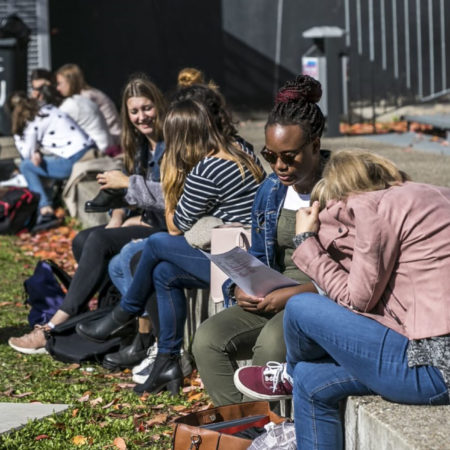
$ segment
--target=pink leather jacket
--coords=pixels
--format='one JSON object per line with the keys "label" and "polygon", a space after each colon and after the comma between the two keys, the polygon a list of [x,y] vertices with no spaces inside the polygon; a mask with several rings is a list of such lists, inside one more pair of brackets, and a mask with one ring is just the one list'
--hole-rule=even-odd
{"label": "pink leather jacket", "polygon": [[295,251],[293,259],[297,266],[320,286],[328,296],[344,306],[373,319],[411,339],[420,339],[450,333],[450,189],[419,183],[407,182],[400,186],[351,196],[346,201],[332,202],[319,214],[320,226],[318,237],[305,240]]}

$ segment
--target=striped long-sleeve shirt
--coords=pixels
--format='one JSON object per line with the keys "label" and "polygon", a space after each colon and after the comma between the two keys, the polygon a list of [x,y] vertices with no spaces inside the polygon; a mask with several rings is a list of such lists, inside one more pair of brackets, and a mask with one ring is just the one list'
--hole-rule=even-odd
{"label": "striped long-sleeve shirt", "polygon": [[[186,178],[183,194],[178,203],[174,216],[174,224],[182,231],[187,232],[202,216],[211,215],[221,219],[225,222],[238,222],[244,224],[251,224],[251,211],[255,195],[259,185],[247,167],[243,165],[244,177],[236,162],[216,157],[204,157],[192,170]],[[255,159],[257,158],[252,152],[247,150]]]}

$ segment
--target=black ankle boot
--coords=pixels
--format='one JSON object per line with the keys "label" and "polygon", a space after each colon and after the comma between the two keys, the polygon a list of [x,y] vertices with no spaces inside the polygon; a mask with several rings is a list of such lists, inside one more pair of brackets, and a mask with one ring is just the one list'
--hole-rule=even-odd
{"label": "black ankle boot", "polygon": [[148,378],[144,384],[137,384],[133,390],[137,393],[147,392],[155,394],[163,390],[168,390],[173,395],[177,395],[182,384],[183,380],[183,376],[179,361],[179,355],[158,353],[154,362],[152,370]]}
{"label": "black ankle boot", "polygon": [[76,332],[82,336],[97,342],[103,342],[109,338],[117,334],[137,318],[135,315],[123,310],[118,304],[110,313],[100,319],[93,321],[82,323],[78,323],[76,327]]}
{"label": "black ankle boot", "polygon": [[105,355],[102,364],[104,368],[111,370],[133,367],[142,361],[147,355],[147,349],[153,344],[155,339],[151,333],[137,333],[132,343],[117,352]]}
{"label": "black ankle boot", "polygon": [[124,197],[126,194],[126,189],[103,189],[105,190],[100,190],[96,197],[92,200],[85,202],[85,212],[106,212],[112,209],[118,208],[125,207],[129,206]]}

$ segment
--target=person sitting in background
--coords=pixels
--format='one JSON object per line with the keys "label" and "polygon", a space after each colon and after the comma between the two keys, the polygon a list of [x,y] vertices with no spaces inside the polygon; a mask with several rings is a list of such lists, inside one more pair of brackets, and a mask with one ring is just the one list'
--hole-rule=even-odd
{"label": "person sitting in background", "polygon": [[39,98],[40,88],[45,85],[50,85],[55,86],[56,82],[54,74],[50,71],[46,69],[42,68],[35,68],[31,73],[30,78],[31,88],[32,86],[31,95],[32,98]]}
{"label": "person sitting in background", "polygon": [[70,84],[74,82],[71,78],[64,75],[65,72],[60,69],[56,73],[56,77],[57,83],[56,87],[63,99],[62,103],[59,105],[60,109],[73,118],[78,124],[94,141],[98,149],[101,153],[105,153],[107,149],[114,144],[104,117],[95,103],[88,98],[76,93]]}
{"label": "person sitting in background", "polygon": [[75,64],[66,64],[58,69],[57,74],[58,89],[64,97],[71,97],[78,94],[94,102],[98,107],[106,122],[112,141],[112,147],[109,148],[107,155],[114,156],[113,152],[120,153],[120,146],[121,122],[119,114],[116,107],[111,99],[104,93],[98,89],[91,87],[85,80],[84,75],[80,67]]}
{"label": "person sitting in background", "polygon": [[279,385],[293,389],[297,442],[300,449],[344,449],[344,441],[339,402],[350,396],[377,394],[392,402],[420,405],[449,405],[450,379],[450,189],[407,181],[407,176],[390,161],[374,154],[358,151],[342,151],[332,155],[324,171],[323,179],[316,185],[311,196],[312,206],[297,212],[294,262],[324,290],[327,295],[303,294],[295,296],[288,301],[284,323],[287,352],[287,374],[284,367],[270,381],[265,374],[266,367],[241,368],[237,375],[254,398],[279,392]]}
{"label": "person sitting in background", "polygon": [[[126,199],[128,203],[142,209],[142,213],[132,216],[122,208],[113,210],[110,222],[105,226],[99,226],[80,231],[72,243],[73,254],[78,262],[78,266],[62,305],[46,326],[37,328],[21,337],[10,338],[8,342],[11,347],[22,353],[45,353],[45,337],[44,330],[60,324],[83,311],[92,297],[104,284],[108,276],[107,270],[110,259],[121,250],[124,245],[134,239],[147,237],[155,231],[165,229],[164,204],[160,182],[160,169],[159,162],[164,150],[162,125],[166,110],[166,102],[160,90],[144,75],[134,75],[125,86],[122,97],[122,120],[124,124],[122,134],[122,146],[124,150],[124,161],[127,175],[119,171],[105,172],[99,175],[99,180],[103,187],[118,188],[127,187]],[[110,364],[134,365],[144,358],[151,339],[148,330],[141,328],[142,333],[137,335],[130,348],[125,348],[122,353],[112,360]]]}
{"label": "person sitting in background", "polygon": [[27,98],[25,94],[19,92],[12,95],[9,100],[8,104],[12,117],[12,132],[16,146],[22,158],[20,170],[26,180],[30,190],[40,195],[39,206],[39,214],[34,231],[54,226],[58,222],[55,216],[52,201],[43,184],[43,179],[65,179],[70,176],[73,165],[89,150],[95,145],[92,139],[66,114],[53,105],[47,104],[40,106],[38,100],[33,98]]}

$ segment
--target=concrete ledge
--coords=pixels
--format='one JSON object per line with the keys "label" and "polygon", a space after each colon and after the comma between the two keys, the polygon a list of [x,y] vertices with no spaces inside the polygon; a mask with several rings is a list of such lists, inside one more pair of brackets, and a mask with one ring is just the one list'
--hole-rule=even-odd
{"label": "concrete ledge", "polygon": [[0,137],[0,159],[16,158],[20,156],[14,144],[14,141],[12,137]]}
{"label": "concrete ledge", "polygon": [[63,404],[52,404],[30,403],[0,403],[0,434],[14,430],[26,425],[29,420],[41,419],[56,413],[62,412],[68,409],[69,405]]}
{"label": "concrete ledge", "polygon": [[369,396],[365,397],[350,397],[347,402],[345,417],[345,428],[346,450],[431,450],[442,450],[450,448],[450,406],[422,406],[402,405],[386,401],[377,396]]}

